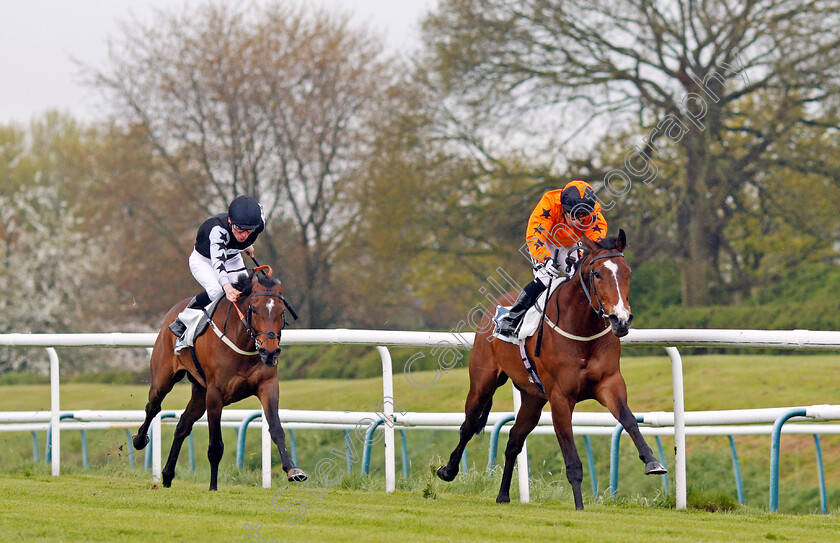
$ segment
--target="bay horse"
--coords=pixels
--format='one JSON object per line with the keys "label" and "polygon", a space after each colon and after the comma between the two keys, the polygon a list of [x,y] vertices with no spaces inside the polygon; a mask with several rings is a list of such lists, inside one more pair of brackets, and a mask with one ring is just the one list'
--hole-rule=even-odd
{"label": "bay horse", "polygon": [[[620,338],[627,334],[633,317],[628,302],[630,269],[623,254],[626,244],[626,233],[622,229],[618,236],[595,242],[583,237],[586,252],[573,276],[556,289],[546,304],[545,318],[551,329],[544,337],[540,357],[535,356],[536,336],[526,339],[525,348],[544,386],[544,394],[530,380],[517,346],[493,337],[492,315],[485,314],[475,338],[469,364],[470,387],[465,406],[465,420],[460,429],[460,439],[447,464],[435,471],[443,481],[452,481],[458,473],[460,460],[468,441],[485,427],[492,404],[493,393],[510,378],[521,394],[522,402],[505,450],[505,464],[497,503],[510,502],[509,494],[514,464],[527,436],[537,425],[544,405],[549,402],[555,433],[564,457],[567,478],[572,487],[576,509],[583,510],[581,487],[583,473],[582,464],[573,439],[572,414],[576,403],[588,399],[595,399],[608,409],[630,435],[648,474],[662,474],[668,472],[656,458],[640,433],[636,419],[627,404],[626,384],[620,372],[619,362],[621,350]],[[498,305],[511,305],[519,293],[511,292],[497,300]]]}
{"label": "bay horse", "polygon": [[280,281],[272,277],[270,266],[259,266],[248,275],[244,274],[232,285],[242,293],[235,305],[224,297],[216,308],[210,325],[220,331],[221,336],[209,329],[195,340],[195,347],[182,349],[178,355],[173,353],[176,338],[168,327],[191,300],[184,299],[169,310],[156,340],[150,362],[151,381],[145,419],[132,441],[136,449],[141,450],[149,443],[148,430],[153,418],[161,411],[161,401],[185,375],[193,385],[191,397],[177,425],[171,449],[162,474],[162,485],[170,487],[175,474],[175,467],[183,441],[191,432],[193,425],[206,411],[209,430],[208,457],[211,469],[210,491],[217,490],[218,467],[224,451],[221,430],[221,413],[224,406],[253,395],[259,397],[269,428],[270,436],[279,449],[283,469],[290,481],[304,481],[308,478],[304,471],[295,466],[286,448],[284,431],[278,416],[279,387],[276,367],[280,350],[280,342],[287,308],[294,314],[283,296]]}

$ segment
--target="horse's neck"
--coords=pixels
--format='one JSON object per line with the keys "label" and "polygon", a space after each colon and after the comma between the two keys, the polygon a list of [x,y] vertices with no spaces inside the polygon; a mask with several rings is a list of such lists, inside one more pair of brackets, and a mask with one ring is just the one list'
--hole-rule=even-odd
{"label": "horse's neck", "polygon": [[[244,323],[240,318],[239,314],[234,306],[234,303],[224,299],[221,305],[217,309],[214,315],[217,326],[223,329],[225,334],[232,340],[237,341],[245,341],[248,337],[248,333]],[[226,301],[227,307],[223,305]]]}
{"label": "horse's neck", "polygon": [[549,318],[555,321],[560,328],[569,333],[584,336],[592,335],[603,330],[605,326],[604,320],[599,318],[591,306],[584,290],[585,285],[581,283],[581,279],[576,273],[568,282],[557,289],[549,302],[548,309]]}

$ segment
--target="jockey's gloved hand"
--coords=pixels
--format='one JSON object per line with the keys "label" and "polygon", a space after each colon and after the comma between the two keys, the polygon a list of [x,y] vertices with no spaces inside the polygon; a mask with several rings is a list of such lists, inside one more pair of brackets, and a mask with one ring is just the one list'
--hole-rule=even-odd
{"label": "jockey's gloved hand", "polygon": [[556,278],[560,275],[560,271],[557,267],[552,257],[546,257],[541,264],[541,266],[552,278]]}
{"label": "jockey's gloved hand", "polygon": [[580,244],[576,244],[568,253],[565,259],[565,269],[567,273],[571,273],[581,256],[582,249]]}

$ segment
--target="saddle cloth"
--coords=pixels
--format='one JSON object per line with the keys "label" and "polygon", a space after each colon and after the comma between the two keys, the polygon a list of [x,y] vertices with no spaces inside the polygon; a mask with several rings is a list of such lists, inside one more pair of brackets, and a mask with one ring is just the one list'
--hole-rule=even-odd
{"label": "saddle cloth", "polygon": [[186,330],[182,338],[177,341],[175,349],[176,354],[186,347],[193,346],[195,339],[202,335],[206,330],[217,306],[224,297],[220,297],[211,303],[202,310],[188,308],[182,311],[178,317],[186,326]]}
{"label": "saddle cloth", "polygon": [[552,281],[551,289],[545,291],[537,297],[537,301],[526,313],[519,328],[518,333],[515,337],[503,335],[499,334],[500,320],[509,313],[511,306],[497,306],[493,321],[495,325],[492,336],[506,342],[518,345],[520,340],[524,340],[533,335],[539,327],[540,320],[543,314],[543,309],[546,299],[562,284],[569,279],[566,277]]}

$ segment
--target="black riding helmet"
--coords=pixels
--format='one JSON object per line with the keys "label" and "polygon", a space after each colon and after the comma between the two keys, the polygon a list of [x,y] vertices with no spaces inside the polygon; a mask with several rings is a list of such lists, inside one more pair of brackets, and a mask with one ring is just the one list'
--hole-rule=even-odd
{"label": "black riding helmet", "polygon": [[259,227],[262,221],[262,215],[260,206],[254,199],[248,196],[242,195],[234,199],[229,206],[228,214],[230,219],[233,224],[245,230],[250,230]]}
{"label": "black riding helmet", "polygon": [[574,181],[565,188],[561,194],[561,205],[564,211],[574,215],[585,214],[590,214],[595,210],[596,198],[593,190],[589,185],[582,181]]}

